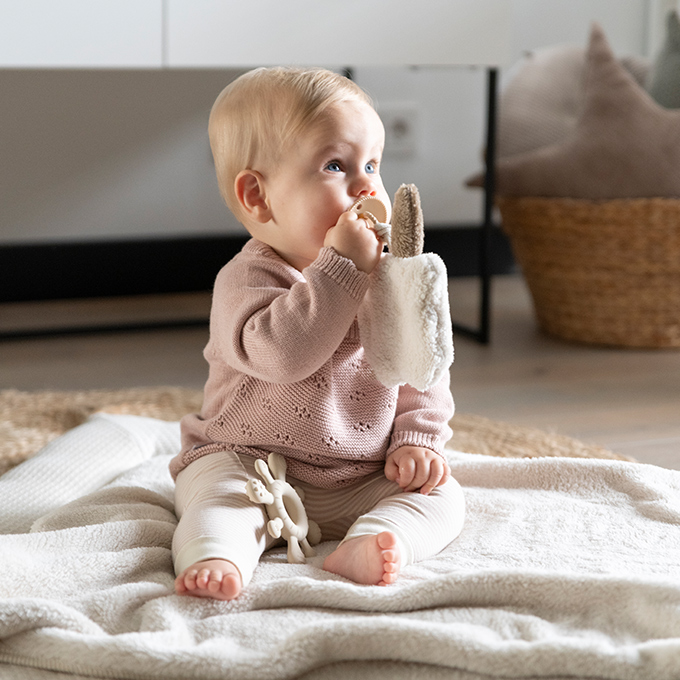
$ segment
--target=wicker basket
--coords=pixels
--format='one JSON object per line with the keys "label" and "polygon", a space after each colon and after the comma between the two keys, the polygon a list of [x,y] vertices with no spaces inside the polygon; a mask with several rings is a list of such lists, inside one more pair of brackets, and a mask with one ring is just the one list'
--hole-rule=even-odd
{"label": "wicker basket", "polygon": [[657,348],[680,347],[680,199],[641,199],[598,201],[552,198],[516,197],[498,197],[504,229],[509,237],[517,260],[522,269],[532,296],[539,325],[548,333],[570,340],[612,346]]}

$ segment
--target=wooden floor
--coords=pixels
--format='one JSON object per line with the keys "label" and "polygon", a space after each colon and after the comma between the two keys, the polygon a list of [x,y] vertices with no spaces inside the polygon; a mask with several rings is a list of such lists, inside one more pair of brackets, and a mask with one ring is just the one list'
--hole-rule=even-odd
{"label": "wooden floor", "polygon": [[[494,279],[493,296],[492,342],[485,347],[461,336],[455,338],[456,357],[452,372],[452,387],[458,411],[569,435],[657,465],[680,470],[680,350],[642,350],[610,349],[572,344],[545,336],[536,327],[528,293],[520,276],[505,276]],[[205,326],[183,329],[72,335],[0,341],[0,387],[26,390],[110,388],[167,385],[201,387],[207,372],[201,353],[208,335]],[[101,302],[40,303],[0,305],[0,330],[82,322],[131,321],[137,319],[204,318],[210,303],[208,295],[192,294],[165,298],[151,297]],[[454,321],[476,323],[478,285],[475,280],[453,279],[450,286]]]}

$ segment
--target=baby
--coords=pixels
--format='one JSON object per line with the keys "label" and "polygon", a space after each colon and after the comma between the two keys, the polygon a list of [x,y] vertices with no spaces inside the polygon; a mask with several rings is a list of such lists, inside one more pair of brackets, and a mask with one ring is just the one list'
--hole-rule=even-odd
{"label": "baby", "polygon": [[256,477],[254,462],[276,452],[286,457],[289,483],[304,489],[306,514],[320,526],[323,540],[342,541],[323,563],[324,569],[361,584],[386,585],[395,582],[402,567],[438,553],[458,535],[463,524],[464,502],[460,486],[451,477],[443,449],[451,434],[448,423],[454,412],[448,377],[424,393],[409,386],[387,388],[378,382],[364,358],[356,316],[383,248],[370,223],[349,210],[359,197],[373,196],[390,205],[380,174],[385,130],[367,95],[354,82],[324,69],[257,68],[237,79],[218,96],[210,115],[209,132],[220,190],[228,206],[253,237],[219,273],[215,283],[208,344],[204,353],[210,368],[201,412],[182,419],[182,450],[171,462],[179,521],[173,543],[177,594],[229,600],[236,598],[250,580],[262,553],[277,544],[267,533],[265,507],[251,502],[245,492],[246,481]]}

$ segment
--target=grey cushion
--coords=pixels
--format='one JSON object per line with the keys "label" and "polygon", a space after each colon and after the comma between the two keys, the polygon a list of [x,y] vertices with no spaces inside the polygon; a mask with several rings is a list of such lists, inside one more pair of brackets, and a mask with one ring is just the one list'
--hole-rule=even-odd
{"label": "grey cushion", "polygon": [[639,197],[680,197],[680,112],[666,109],[657,104],[615,57],[601,28],[593,24],[586,57],[583,106],[573,129],[561,141],[506,158],[500,158],[497,165],[497,187],[500,194],[514,195],[600,199]]}

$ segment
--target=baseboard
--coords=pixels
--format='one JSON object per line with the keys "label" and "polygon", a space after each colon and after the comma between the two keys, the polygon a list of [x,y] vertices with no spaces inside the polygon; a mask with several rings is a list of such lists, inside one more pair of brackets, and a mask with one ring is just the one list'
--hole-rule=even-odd
{"label": "baseboard", "polygon": [[[240,250],[248,236],[224,235],[193,237],[6,245],[0,247],[0,302],[15,302],[205,291],[210,290],[219,269]],[[454,227],[426,229],[426,250],[438,253],[445,262],[450,276],[471,276],[479,273],[479,228]],[[514,263],[508,241],[500,229],[493,228],[490,247],[492,274],[503,274],[513,271]]]}

